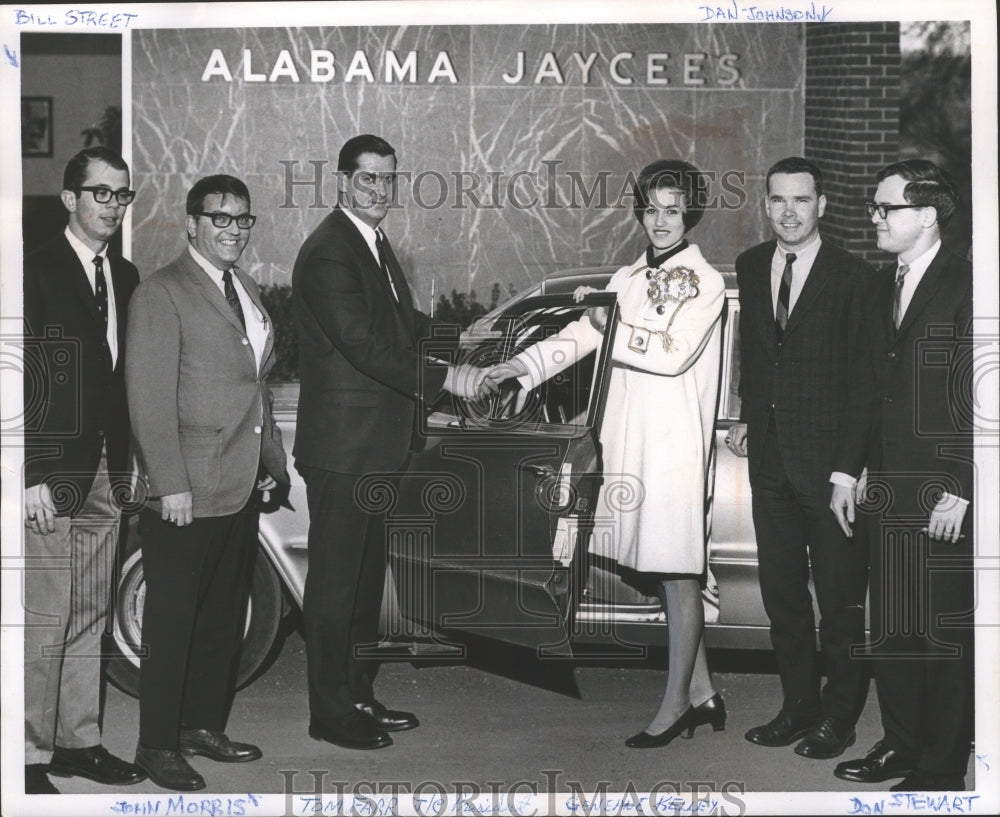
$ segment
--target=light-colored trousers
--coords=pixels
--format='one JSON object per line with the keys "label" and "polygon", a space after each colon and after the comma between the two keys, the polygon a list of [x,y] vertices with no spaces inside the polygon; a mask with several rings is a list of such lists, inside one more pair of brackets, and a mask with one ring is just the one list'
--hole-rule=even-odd
{"label": "light-colored trousers", "polygon": [[106,623],[121,512],[112,495],[105,456],[103,452],[94,483],[76,517],[59,516],[55,521],[56,530],[43,536],[24,528],[25,692],[25,764],[49,763],[55,744],[71,750],[101,744],[99,714],[101,639]]}

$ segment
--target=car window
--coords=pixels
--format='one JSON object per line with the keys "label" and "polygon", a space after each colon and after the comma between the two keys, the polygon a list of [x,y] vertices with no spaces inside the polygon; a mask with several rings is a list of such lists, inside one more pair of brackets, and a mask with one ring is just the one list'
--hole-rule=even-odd
{"label": "car window", "polygon": [[[592,426],[596,412],[595,372],[603,346],[576,359],[575,351],[567,349],[567,360],[573,357],[573,362],[534,387],[526,387],[517,379],[505,380],[498,393],[482,401],[462,400],[443,393],[433,406],[427,421],[429,431],[452,428],[471,430],[540,431],[561,434],[574,434]],[[517,355],[540,341],[557,334],[571,323],[584,319],[587,309],[599,300],[613,302],[613,296],[597,295],[580,304],[572,304],[565,295],[531,298],[477,326],[475,332],[464,337],[462,360],[480,367],[496,365]]]}

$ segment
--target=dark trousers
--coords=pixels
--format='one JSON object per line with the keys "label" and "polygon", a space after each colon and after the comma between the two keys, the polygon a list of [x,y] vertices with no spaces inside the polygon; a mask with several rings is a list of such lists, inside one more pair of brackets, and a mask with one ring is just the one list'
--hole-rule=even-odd
{"label": "dark trousers", "polygon": [[147,653],[141,662],[140,691],[140,741],[149,747],[176,749],[180,727],[224,730],[234,694],[247,601],[256,550],[258,512],[247,506],[232,516],[196,518],[190,526],[176,527],[161,520],[159,511],[142,510],[140,520],[146,593],[144,606],[142,640]]}
{"label": "dark trousers", "polygon": [[926,519],[909,526],[873,521],[871,561],[872,649],[876,686],[886,742],[901,755],[915,761],[918,768],[930,772],[965,775],[974,721],[974,579],[971,523],[965,526],[966,538],[955,544],[931,540],[919,528],[926,526]]}
{"label": "dark trousers", "polygon": [[[785,473],[772,420],[766,433],[760,469],[751,481],[753,518],[756,532],[760,584],[764,607],[771,623],[770,632],[782,685],[784,708],[804,714],[820,713],[854,723],[859,714],[868,672],[865,660],[851,657],[852,644],[861,649],[864,643],[864,611],[868,563],[867,537],[856,531],[854,539],[848,539],[841,531],[829,506],[832,487],[818,479],[812,494],[792,485]],[[819,663],[815,647],[815,621],[811,594],[808,585],[811,570],[820,616],[820,647],[828,680],[821,693]]]}
{"label": "dark trousers", "polygon": [[371,703],[374,699],[373,685],[375,664],[358,655],[359,648],[374,646],[378,640],[378,626],[385,579],[386,550],[383,514],[364,507],[355,496],[355,486],[360,477],[309,467],[297,466],[306,484],[310,523],[308,537],[309,566],[305,586],[303,608],[310,714],[318,718],[337,719],[353,711],[355,703]]}

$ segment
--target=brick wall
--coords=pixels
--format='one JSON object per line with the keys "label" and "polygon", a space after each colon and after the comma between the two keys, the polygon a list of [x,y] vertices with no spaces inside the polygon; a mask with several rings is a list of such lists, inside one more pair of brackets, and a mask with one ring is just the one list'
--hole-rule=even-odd
{"label": "brick wall", "polygon": [[898,22],[852,23],[806,23],[805,28],[806,74],[805,91],[805,154],[822,168],[826,182],[827,209],[823,221],[823,232],[833,242],[875,264],[885,263],[889,256],[877,249],[874,230],[863,203],[873,197],[876,171],[899,158],[900,47]]}

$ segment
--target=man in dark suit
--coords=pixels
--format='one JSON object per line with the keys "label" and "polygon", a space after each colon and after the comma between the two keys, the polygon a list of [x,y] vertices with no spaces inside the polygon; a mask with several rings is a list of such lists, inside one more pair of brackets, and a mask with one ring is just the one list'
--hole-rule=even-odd
{"label": "man in dark suit", "polygon": [[[863,643],[867,563],[867,547],[838,525],[829,505],[831,480],[853,481],[849,475],[861,470],[865,454],[864,419],[870,403],[870,368],[860,334],[864,301],[873,271],[860,260],[820,238],[819,221],[826,208],[822,176],[815,164],[795,156],[779,161],[768,171],[765,209],[776,239],[746,250],[736,261],[740,296],[741,420],[730,432],[726,442],[737,455],[748,456],[762,598],[771,624],[771,636],[782,686],[783,702],[776,718],[745,733],[749,742],[774,748],[799,741],[794,751],[807,757],[828,758],[840,755],[855,739],[854,725],[863,702],[865,663],[850,657],[851,645]],[[820,614],[820,647],[828,678],[822,689],[815,640],[813,601],[807,584],[811,573]]]}
{"label": "man in dark suit", "polygon": [[413,446],[418,411],[444,389],[469,398],[484,381],[484,372],[469,366],[428,366],[417,345],[430,334],[431,320],[414,307],[406,278],[380,226],[395,195],[396,157],[393,147],[376,135],[360,135],[345,143],[338,158],[338,205],[307,238],[300,250],[293,270],[293,308],[298,337],[301,382],[294,456],[306,484],[310,518],[308,541],[309,564],[303,606],[307,661],[311,736],[350,749],[378,749],[392,744],[388,731],[402,731],[419,725],[414,714],[389,709],[374,698],[372,664],[357,655],[359,647],[375,644],[385,576],[386,556],[383,517],[355,500],[355,482],[371,471],[401,472]]}
{"label": "man in dark suit", "polygon": [[[864,759],[839,763],[834,774],[843,779],[870,784],[902,776],[892,790],[963,790],[973,732],[973,612],[974,608],[973,537],[973,468],[972,265],[942,247],[939,233],[955,211],[956,197],[952,185],[931,161],[915,159],[892,164],[877,174],[878,187],[868,209],[877,230],[878,248],[896,255],[896,262],[880,271],[880,284],[872,304],[868,341],[873,349],[875,396],[871,418],[867,506],[875,505],[871,555],[872,655],[884,736]],[[853,508],[855,496],[849,487],[835,487],[832,504],[843,520]]]}
{"label": "man in dark suit", "polygon": [[151,500],[139,515],[146,589],[142,636],[147,652],[141,664],[140,733],[136,761],[159,786],[180,791],[205,788],[205,781],[181,754],[198,754],[220,762],[247,762],[262,756],[257,746],[231,741],[224,732],[235,688],[245,611],[256,550],[258,513],[255,491],[289,483],[280,433],[271,415],[272,396],[264,381],[274,362],[274,336],[255,281],[236,266],[255,222],[247,185],[230,175],[215,175],[198,180],[188,193],[185,224],[189,244],[178,258],[142,282],[132,298],[126,376],[129,406],[140,465]]}
{"label": "man in dark suit", "polygon": [[127,164],[114,152],[100,146],[76,153],[65,168],[61,200],[69,214],[67,228],[24,258],[25,369],[24,373],[25,441],[24,637],[25,651],[25,791],[29,794],[59,793],[46,775],[79,776],[110,785],[133,784],[146,778],[138,768],[110,754],[101,744],[100,709],[100,658],[118,537],[122,498],[130,483],[129,432],[123,372],[128,300],[139,279],[136,268],[119,254],[109,257],[108,242],[120,228],[128,205],[134,198]]}

